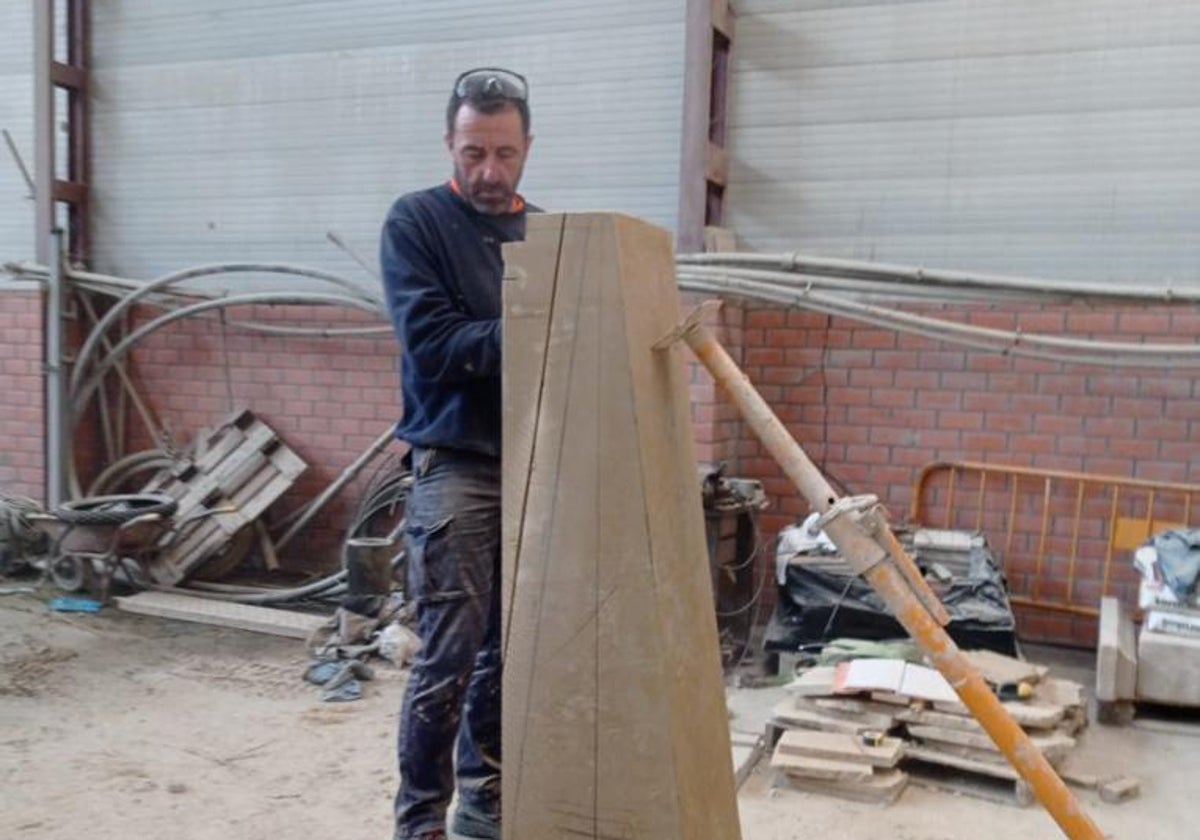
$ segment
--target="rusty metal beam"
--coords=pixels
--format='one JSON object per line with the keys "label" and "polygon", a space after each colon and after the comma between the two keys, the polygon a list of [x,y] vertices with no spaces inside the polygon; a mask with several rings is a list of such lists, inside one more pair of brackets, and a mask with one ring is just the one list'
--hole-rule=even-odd
{"label": "rusty metal beam", "polygon": [[[90,251],[89,181],[90,177],[90,117],[88,100],[90,35],[89,3],[85,0],[33,0],[34,12],[35,218],[35,252],[38,262],[48,262],[51,232],[55,228],[58,202],[66,203],[68,212],[67,247],[72,262],[86,265]],[[65,128],[67,135],[67,161],[56,160],[56,151],[60,117],[56,110],[55,90],[64,90],[67,97]],[[56,56],[56,14],[63,7],[66,13],[67,56]]]}
{"label": "rusty metal beam", "polygon": [[55,122],[53,86],[51,76],[54,42],[54,3],[46,0],[30,0],[33,6],[34,32],[34,103],[35,137],[34,172],[35,184],[35,253],[38,264],[49,264],[51,233],[53,229],[55,204],[53,196]]}
{"label": "rusty metal beam", "polygon": [[87,75],[80,68],[52,60],[50,67],[50,78],[52,83],[59,87],[74,91],[82,91],[86,86]]}

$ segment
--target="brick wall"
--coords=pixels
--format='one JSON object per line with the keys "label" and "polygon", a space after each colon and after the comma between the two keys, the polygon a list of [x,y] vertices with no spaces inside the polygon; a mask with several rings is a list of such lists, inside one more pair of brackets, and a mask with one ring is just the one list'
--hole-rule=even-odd
{"label": "brick wall", "polygon": [[[334,328],[387,326],[360,312],[326,307],[255,307],[229,308],[224,332],[217,318],[194,318],[171,324],[145,338],[132,353],[132,368],[152,409],[178,443],[191,443],[199,429],[217,426],[234,406],[250,408],[310,465],[308,471],[270,511],[275,519],[314,497],[399,418],[398,361],[396,343],[390,332],[370,337],[334,338],[282,337],[244,331],[228,322],[253,320],[270,324]],[[356,482],[343,491],[280,557],[285,568],[328,569],[337,565],[337,545],[377,461],[367,467]],[[153,446],[141,424],[131,420],[130,451]],[[141,312],[138,321],[144,323],[147,312]]]}
{"label": "brick wall", "polygon": [[[818,314],[772,307],[731,305],[722,311],[718,334],[813,459],[842,490],[877,493],[899,521],[908,509],[913,482],[923,464],[937,460],[972,460],[1200,483],[1200,392],[1194,372],[1068,365],[967,350]],[[182,442],[224,417],[231,403],[251,407],[313,466],[274,513],[286,512],[316,494],[398,417],[397,354],[391,335],[346,339],[299,339],[250,334],[228,325],[224,341],[218,320],[195,320],[171,325],[142,343],[133,354],[132,366],[153,408]],[[1071,303],[1065,306],[1006,305],[951,307],[943,314],[966,317],[977,325],[1128,340],[1189,340],[1200,331],[1200,308]],[[745,435],[737,413],[694,362],[690,370],[698,458],[707,463],[727,462],[730,474],[762,479],[772,499],[762,521],[768,538],[808,509],[757,442]],[[14,333],[22,351],[10,354],[5,373],[11,386],[28,391],[37,379],[39,401],[5,405],[0,414],[21,444],[5,446],[4,479],[40,496],[40,347],[26,346],[24,333]],[[285,566],[329,568],[362,481],[329,506],[305,539],[284,554]],[[259,308],[227,317],[313,325],[379,325],[362,314],[331,308]],[[1024,637],[1092,644],[1095,624],[1050,613],[1021,613]],[[1,297],[6,329],[29,330],[39,323],[35,295]],[[1098,586],[1095,558],[1081,556],[1076,572],[1080,586]],[[1048,593],[1063,564],[1052,559],[1042,571]],[[131,425],[130,449],[150,445],[136,425]],[[1114,581],[1128,600],[1133,592],[1127,575]],[[1008,572],[1029,577],[1032,568],[1009,568]]]}
{"label": "brick wall", "polygon": [[4,441],[0,448],[0,492],[27,496],[42,502],[45,488],[43,441],[43,413],[44,399],[42,370],[43,338],[41,296],[35,289],[9,290],[0,291],[0,433]]}
{"label": "brick wall", "polygon": [[[685,349],[689,375],[689,388],[695,437],[696,458],[702,463],[714,467],[723,463],[731,467],[737,463],[741,423],[737,410],[720,392],[708,371]],[[744,305],[734,302],[725,305],[720,309],[712,326],[714,333],[736,363],[743,364]],[[681,308],[684,316],[704,298],[693,295],[684,295]],[[729,470],[728,475],[736,475],[736,470]]]}

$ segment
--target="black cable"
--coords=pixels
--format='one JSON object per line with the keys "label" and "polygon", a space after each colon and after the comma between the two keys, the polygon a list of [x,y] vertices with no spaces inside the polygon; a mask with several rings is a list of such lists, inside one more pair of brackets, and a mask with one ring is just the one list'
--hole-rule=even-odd
{"label": "black cable", "polygon": [[851,575],[848,579],[846,584],[834,605],[833,609],[820,635],[823,645],[829,641],[828,634],[844,601],[851,587],[857,578],[857,575]]}

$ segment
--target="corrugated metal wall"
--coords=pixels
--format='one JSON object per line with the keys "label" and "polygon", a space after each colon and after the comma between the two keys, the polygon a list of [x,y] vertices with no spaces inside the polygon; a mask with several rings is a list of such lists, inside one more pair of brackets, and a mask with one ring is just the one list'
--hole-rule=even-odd
{"label": "corrugated metal wall", "polygon": [[197,262],[251,259],[296,261],[356,274],[355,266],[324,238],[333,229],[373,261],[383,215],[396,194],[443,180],[450,172],[442,141],[445,100],[456,72],[472,66],[498,64],[520,70],[531,79],[535,144],[521,189],[530,200],[549,209],[620,209],[671,227],[677,214],[685,0],[522,0],[500,4],[466,0],[292,0],[195,0],[184,5],[144,0],[110,0],[93,11],[95,236],[98,269],[143,277]]}
{"label": "corrugated metal wall", "polygon": [[[34,163],[33,79],[32,74],[33,37],[32,4],[23,0],[3,0],[0,4],[0,127],[9,131],[31,176]],[[26,182],[4,143],[0,140],[0,262],[34,258],[33,236],[34,208]]]}
{"label": "corrugated metal wall", "polygon": [[729,221],[747,246],[760,250],[799,249],[813,253],[1071,278],[1200,280],[1200,4],[1190,0],[876,0],[741,0],[731,101],[733,131]]}

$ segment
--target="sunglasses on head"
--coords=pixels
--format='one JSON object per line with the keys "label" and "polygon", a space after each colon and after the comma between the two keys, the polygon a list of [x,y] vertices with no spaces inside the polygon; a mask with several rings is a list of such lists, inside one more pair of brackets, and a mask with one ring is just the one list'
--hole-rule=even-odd
{"label": "sunglasses on head", "polygon": [[465,71],[455,80],[454,93],[459,99],[507,99],[521,101],[526,101],[528,97],[528,82],[522,75],[502,68],[483,67]]}

